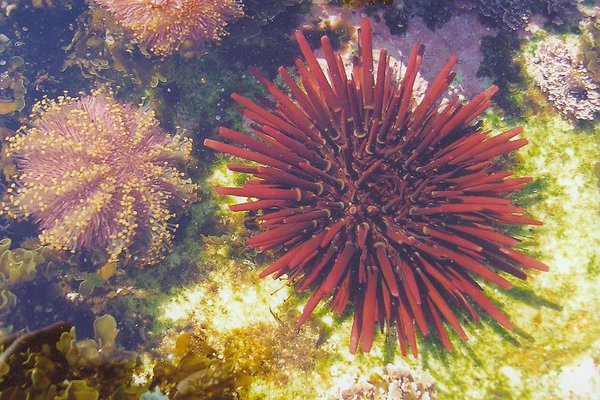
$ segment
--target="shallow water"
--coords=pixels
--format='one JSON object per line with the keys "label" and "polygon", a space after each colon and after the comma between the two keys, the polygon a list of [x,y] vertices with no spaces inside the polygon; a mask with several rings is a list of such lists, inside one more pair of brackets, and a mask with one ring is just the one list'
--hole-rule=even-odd
{"label": "shallow water", "polygon": [[[269,0],[221,1],[155,1],[7,0],[0,3],[0,162],[2,203],[0,231],[0,399],[594,399],[600,391],[599,297],[600,271],[600,66],[600,4],[590,1],[416,1]],[[470,119],[464,116],[457,127],[444,131],[469,101],[482,103]],[[334,75],[324,35],[329,36],[339,76],[345,72],[349,85]],[[431,90],[441,87],[437,104],[420,110]],[[520,126],[511,141],[490,138]],[[456,65],[434,80],[455,54]]]}

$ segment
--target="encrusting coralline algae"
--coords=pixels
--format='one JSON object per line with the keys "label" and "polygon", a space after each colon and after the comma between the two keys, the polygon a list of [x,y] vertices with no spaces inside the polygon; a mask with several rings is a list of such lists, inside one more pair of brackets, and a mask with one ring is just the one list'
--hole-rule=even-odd
{"label": "encrusting coralline algae", "polygon": [[574,119],[592,121],[600,114],[600,83],[594,80],[584,64],[578,42],[573,39],[562,40],[555,37],[548,37],[539,43],[534,53],[532,64],[528,64],[528,69],[536,83],[547,96],[549,100],[565,117]]}

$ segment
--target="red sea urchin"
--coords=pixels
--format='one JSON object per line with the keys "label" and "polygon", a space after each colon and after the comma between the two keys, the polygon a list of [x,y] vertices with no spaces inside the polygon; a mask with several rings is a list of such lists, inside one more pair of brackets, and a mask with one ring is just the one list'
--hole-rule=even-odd
{"label": "red sea urchin", "polygon": [[286,252],[260,275],[288,276],[300,291],[313,288],[297,326],[302,325],[321,300],[332,297],[331,306],[340,316],[351,302],[355,313],[349,350],[356,352],[360,340],[365,353],[372,347],[376,322],[382,327],[396,325],[402,353],[406,354],[407,344],[416,356],[415,326],[426,336],[433,327],[448,350],[451,346],[442,321],[449,323],[463,340],[467,338],[455,313],[461,309],[477,322],[480,318],[476,305],[505,327],[512,328],[510,321],[485,295],[474,276],[508,289],[512,284],[497,272],[502,271],[523,280],[527,276],[517,265],[547,271],[547,266],[511,248],[519,241],[504,234],[497,224],[540,224],[525,215],[523,209],[513,205],[508,194],[522,188],[531,178],[509,178],[512,174],[503,170],[493,159],[526,145],[526,139],[509,140],[522,132],[520,126],[492,137],[472,122],[491,105],[490,98],[498,89],[491,87],[463,106],[455,96],[444,107],[437,104],[455,75],[451,71],[458,57],[452,57],[431,85],[419,105],[413,102],[412,89],[422,58],[424,46],[414,45],[403,78],[397,78],[384,48],[380,51],[377,72],[373,65],[370,21],[364,18],[359,35],[359,56],[348,78],[341,57],[335,54],[327,37],[321,39],[328,68],[326,75],[300,31],[295,34],[308,66],[297,60],[303,91],[283,68],[279,70],[292,95],[291,99],[255,70],[255,75],[277,102],[272,107],[259,105],[239,95],[232,96],[242,107],[244,116],[253,121],[254,138],[222,127],[219,134],[239,146],[206,139],[205,145],[218,151],[246,159],[261,165],[229,165],[231,170],[256,176],[240,188],[217,188],[218,193],[259,199],[230,207],[235,211],[261,210],[258,219],[267,230],[248,240],[249,246],[265,250],[284,245]]}

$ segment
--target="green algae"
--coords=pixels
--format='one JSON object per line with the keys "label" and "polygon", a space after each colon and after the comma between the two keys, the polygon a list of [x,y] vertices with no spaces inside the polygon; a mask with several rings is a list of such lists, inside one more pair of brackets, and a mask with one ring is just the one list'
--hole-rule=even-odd
{"label": "green algae", "polygon": [[[220,353],[211,347],[201,335],[188,333],[179,335],[170,354],[170,361],[153,359],[147,354],[142,357],[137,353],[125,351],[117,346],[115,341],[118,331],[115,319],[108,314],[96,319],[94,325],[95,339],[77,340],[75,329],[64,323],[58,323],[38,331],[10,336],[0,341],[0,399],[44,399],[67,400],[138,400],[141,394],[153,389],[159,394],[159,386],[173,400],[185,400],[232,399],[239,398],[238,390],[251,382],[252,378],[247,372],[249,368],[245,360],[235,358],[233,353],[226,348]],[[140,379],[139,374],[147,374],[147,379]]]}
{"label": "green algae", "polygon": [[[500,327],[488,316],[479,324],[465,324],[470,341],[463,343],[454,333],[448,332],[455,350],[448,354],[434,338],[420,339],[420,357],[405,359],[415,369],[423,368],[434,376],[442,399],[483,398],[531,399],[556,397],[565,394],[564,380],[558,379],[568,366],[589,355],[597,357],[599,351],[590,352],[600,333],[600,319],[592,310],[600,306],[600,300],[592,295],[600,279],[598,266],[600,237],[595,228],[600,222],[600,199],[593,168],[600,150],[600,132],[598,127],[581,128],[549,114],[526,115],[521,119],[509,119],[496,111],[486,113],[484,125],[497,131],[521,124],[530,144],[506,160],[518,176],[535,176],[536,180],[515,196],[516,203],[527,208],[534,218],[544,221],[544,226],[513,229],[511,233],[521,240],[520,249],[551,266],[549,273],[533,273],[525,283],[512,278],[515,287],[507,292],[484,283],[485,292],[512,320],[516,327],[513,332]],[[233,227],[233,234],[202,237],[203,252],[197,267],[207,271],[206,280],[183,289],[162,306],[162,314],[173,327],[194,325],[209,333],[210,340],[216,347],[234,339],[240,354],[253,354],[256,361],[253,384],[243,392],[249,399],[316,398],[335,384],[367,373],[377,367],[400,359],[394,333],[379,334],[370,354],[350,355],[347,350],[352,322],[350,316],[335,317],[324,307],[317,308],[306,325],[289,337],[282,332],[293,332],[306,295],[293,294],[284,282],[257,279],[258,272],[271,258],[269,254],[248,253],[242,242],[252,233],[242,227],[242,218],[229,212],[226,205],[238,200],[228,197],[216,201],[224,205],[214,216],[220,225]],[[215,165],[211,184],[232,185],[234,177],[224,169],[225,158]],[[273,373],[273,365],[282,368],[287,379]],[[291,348],[303,358],[301,363],[288,355]],[[264,332],[281,334],[279,341]]]}
{"label": "green algae", "polygon": [[[448,368],[432,361],[429,370],[449,391],[446,398],[486,398],[507,390],[516,398],[523,399],[559,396],[562,389],[552,377],[559,376],[563,367],[575,363],[578,358],[587,355],[600,334],[600,318],[592,311],[600,305],[600,300],[593,293],[599,282],[598,268],[589,268],[600,255],[599,243],[600,237],[595,228],[600,222],[599,208],[600,198],[592,170],[595,155],[600,151],[600,127],[593,128],[593,133],[577,129],[557,116],[541,115],[529,116],[523,121],[504,122],[494,114],[486,119],[493,128],[501,128],[523,122],[524,135],[531,143],[517,153],[519,162],[513,166],[517,176],[542,176],[542,182],[524,190],[534,195],[536,201],[529,201],[527,207],[534,218],[544,221],[544,225],[520,236],[523,248],[552,267],[549,273],[535,275],[509,292],[488,291],[490,297],[500,302],[517,327],[514,333],[506,333],[511,340],[506,340],[494,330],[492,325],[469,326],[472,350],[482,362],[474,372],[472,359],[461,351],[451,353]],[[454,379],[448,379],[447,373],[451,368]],[[504,371],[499,376],[495,371]],[[508,382],[503,382],[508,377],[512,379]]]}
{"label": "green algae", "polygon": [[99,391],[92,387],[89,387],[85,381],[81,380],[70,381],[69,385],[65,391],[64,395],[55,397],[56,400],[98,400],[99,396]]}
{"label": "green algae", "polygon": [[0,241],[0,336],[9,333],[12,328],[5,323],[5,317],[15,309],[18,299],[13,290],[17,287],[36,278],[37,274],[37,267],[45,260],[40,251],[23,249],[23,248],[10,249],[12,241],[10,238],[5,238]]}

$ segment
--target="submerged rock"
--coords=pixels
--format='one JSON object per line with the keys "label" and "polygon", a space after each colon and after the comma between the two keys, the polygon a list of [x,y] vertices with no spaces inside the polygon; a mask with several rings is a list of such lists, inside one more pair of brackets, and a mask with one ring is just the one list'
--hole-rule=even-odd
{"label": "submerged rock", "polygon": [[556,37],[549,37],[538,44],[533,56],[532,63],[528,64],[528,70],[538,86],[546,95],[554,107],[565,117],[580,120],[594,120],[600,111],[600,85],[592,77],[590,73],[586,68],[583,60],[579,55],[580,51],[578,43],[571,38],[563,40]]}
{"label": "submerged rock", "polygon": [[427,372],[419,373],[413,370],[405,362],[400,362],[396,364],[390,364],[380,369],[373,371],[370,376],[355,377],[353,381],[345,382],[333,388],[321,399],[326,400],[386,400],[390,399],[399,400],[432,400],[437,398],[437,391],[435,385],[435,381]]}

